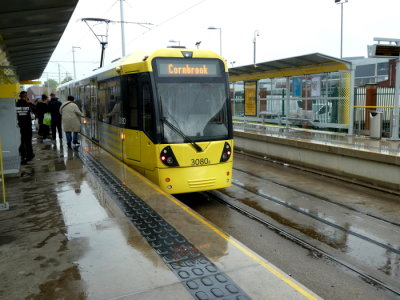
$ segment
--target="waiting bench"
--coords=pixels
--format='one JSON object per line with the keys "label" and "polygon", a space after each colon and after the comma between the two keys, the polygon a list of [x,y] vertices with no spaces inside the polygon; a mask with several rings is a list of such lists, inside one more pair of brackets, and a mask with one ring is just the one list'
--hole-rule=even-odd
{"label": "waiting bench", "polygon": [[291,116],[284,118],[287,120],[286,125],[291,125],[304,126],[302,125],[309,126],[314,126],[314,125],[311,119],[298,117],[289,117]]}
{"label": "waiting bench", "polygon": [[274,112],[262,111],[260,112],[259,113],[259,118],[260,116],[262,118],[262,122],[265,123],[265,119],[277,119],[279,124],[281,124],[281,118],[279,114],[279,113]]}

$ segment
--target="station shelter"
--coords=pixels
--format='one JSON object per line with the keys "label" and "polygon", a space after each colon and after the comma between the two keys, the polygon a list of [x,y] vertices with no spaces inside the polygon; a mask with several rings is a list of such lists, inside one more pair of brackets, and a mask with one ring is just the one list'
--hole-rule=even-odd
{"label": "station shelter", "polygon": [[0,130],[0,175],[18,173],[20,168],[20,159],[18,149],[20,144],[19,129],[17,125],[15,104],[23,85],[38,84],[36,80],[40,78],[61,38],[64,31],[76,7],[78,0],[43,0],[41,1],[1,1],[0,6]]}
{"label": "station shelter", "polygon": [[297,126],[309,128],[322,128],[337,131],[345,131],[352,135],[353,127],[353,105],[352,101],[354,92],[354,73],[351,62],[317,53],[232,68],[229,70],[233,117],[234,123],[247,122],[265,122],[271,124],[279,124],[289,126]]}

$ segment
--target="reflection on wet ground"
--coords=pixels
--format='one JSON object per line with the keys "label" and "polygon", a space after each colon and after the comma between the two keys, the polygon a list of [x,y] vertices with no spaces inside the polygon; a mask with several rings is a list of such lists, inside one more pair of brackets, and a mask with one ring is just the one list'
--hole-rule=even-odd
{"label": "reflection on wet ground", "polygon": [[[392,278],[400,284],[400,226],[400,216],[394,211],[399,211],[400,203],[391,201],[391,197],[379,192],[369,193],[368,197],[363,196],[368,190],[362,191],[351,188],[338,192],[339,188],[330,194],[332,187],[318,176],[304,173],[299,175],[287,168],[281,168],[280,173],[276,172],[277,167],[265,162],[260,165],[260,161],[245,160],[237,156],[235,163],[247,172],[243,173],[236,169],[234,173],[234,181],[239,183],[222,192],[246,205],[271,218],[280,224],[299,232],[332,248],[339,250],[356,264],[370,267],[383,273]],[[363,213],[346,198],[364,199],[362,205],[368,213]],[[385,213],[388,206],[396,209],[387,214],[389,222],[385,222]],[[386,207],[386,209],[374,210],[377,203]],[[329,201],[318,198],[319,194]],[[386,204],[381,200],[388,197]],[[258,176],[252,176],[248,174],[252,172]],[[376,215],[380,218],[374,218],[369,215]],[[279,180],[285,185],[278,184]],[[292,190],[289,186],[294,183]],[[272,182],[269,178],[273,178]]]}
{"label": "reflection on wet ground", "polygon": [[[57,189],[68,189],[67,184],[71,177],[76,178],[80,176],[58,172],[66,169],[64,158],[68,156],[58,144],[44,144],[34,140],[34,147],[36,156],[34,160],[27,165],[22,166],[20,176],[12,176],[6,180],[7,188],[7,199],[10,204],[10,210],[0,214],[0,232],[5,233],[11,238],[8,242],[0,246],[0,257],[2,283],[0,290],[0,299],[60,299],[67,296],[71,299],[86,299],[83,289],[78,266],[75,261],[80,255],[76,250],[69,247],[69,241],[66,236],[69,229],[65,226],[57,199]],[[75,159],[72,152],[69,159]]]}
{"label": "reflection on wet ground", "polygon": [[53,299],[66,299],[65,295],[68,295],[68,299],[75,299],[84,300],[88,298],[84,291],[81,291],[79,284],[81,278],[79,270],[76,265],[64,270],[63,270],[60,276],[56,279],[48,281],[44,283],[39,286],[40,292],[35,295],[30,295],[25,298],[28,300]]}
{"label": "reflection on wet ground", "polygon": [[[106,177],[92,171],[93,166],[83,165],[76,152],[63,147],[58,142],[54,144],[35,143],[36,160],[22,167],[21,177],[10,178],[8,194],[11,210],[0,214],[0,278],[4,279],[0,288],[0,299],[187,299],[191,299],[195,292],[188,290],[201,284],[212,293],[217,291],[208,285],[212,281],[233,294],[240,294],[241,287],[228,278],[235,276],[239,283],[243,283],[247,290],[256,295],[265,292],[266,285],[272,285],[268,292],[301,298],[301,284],[295,283],[283,273],[278,276],[260,263],[261,259],[249,254],[231,237],[218,233],[218,229],[211,225],[205,226],[204,219],[198,218],[158,191],[141,177],[128,171],[124,166],[105,154],[95,159],[110,168],[123,184],[117,183],[141,194],[151,209],[158,212],[163,219],[158,219],[154,215],[134,214],[141,205],[114,189],[115,185],[102,181]],[[152,222],[158,222],[181,246],[174,248],[169,244],[171,240],[154,228]],[[125,206],[118,207],[114,199],[125,200]],[[124,213],[136,222],[134,227]],[[89,151],[93,146],[85,146],[83,151]],[[158,248],[162,241],[166,248]],[[230,275],[223,275],[226,269]],[[168,259],[169,265],[162,261]],[[203,270],[197,266],[203,264]],[[196,297],[201,299],[203,294]]]}
{"label": "reflection on wet ground", "polygon": [[295,222],[284,217],[275,212],[269,211],[260,206],[257,202],[249,199],[237,199],[242,203],[257,210],[258,211],[263,213],[269,216],[281,224],[298,230],[303,233],[312,238],[320,241],[327,244],[332,247],[338,249],[343,249],[345,245],[345,241],[339,241],[335,239],[331,239],[333,237],[316,231],[315,229],[306,227],[296,223]]}
{"label": "reflection on wet ground", "polygon": [[[74,151],[60,146],[59,142],[51,145],[34,141],[35,160],[22,168],[20,174],[7,179],[7,198],[11,209],[0,213],[0,277],[2,281],[0,292],[0,299],[88,299],[112,298],[117,295],[127,295],[133,290],[139,288],[143,290],[150,287],[151,282],[147,281],[143,274],[132,274],[132,270],[138,266],[159,265],[157,256],[149,250],[142,238],[116,209],[103,189],[84,167]],[[118,287],[110,287],[106,282],[118,282]],[[168,270],[163,266],[164,272],[170,274]],[[119,272],[112,272],[116,267]],[[173,281],[164,280],[167,284]],[[95,195],[100,196],[98,201]]]}

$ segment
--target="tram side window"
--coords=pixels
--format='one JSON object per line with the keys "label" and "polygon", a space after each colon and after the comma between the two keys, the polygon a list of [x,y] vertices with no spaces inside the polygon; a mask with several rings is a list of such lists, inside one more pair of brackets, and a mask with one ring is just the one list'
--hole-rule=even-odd
{"label": "tram side window", "polygon": [[108,90],[107,88],[108,109],[109,123],[116,126],[119,126],[121,121],[121,102],[120,93],[121,95],[120,88],[120,81],[118,80],[114,80],[112,85]]}
{"label": "tram side window", "polygon": [[91,109],[90,92],[90,86],[88,85],[85,86],[84,101],[84,113],[86,117],[91,118]]}
{"label": "tram side window", "polygon": [[[85,104],[84,97],[84,88],[82,85],[79,89],[79,93],[78,97],[81,103],[81,108],[80,106],[81,112],[82,110],[85,114],[84,105],[85,105],[84,102]],[[85,116],[87,116],[86,113]]]}
{"label": "tram side window", "polygon": [[153,128],[153,124],[152,111],[153,102],[150,89],[150,85],[148,83],[144,83],[142,89],[143,110],[143,130],[151,135],[152,137],[154,132]]}
{"label": "tram side window", "polygon": [[138,87],[136,78],[132,77],[131,76],[128,80],[128,128],[138,128],[138,102],[139,104],[138,97]]}
{"label": "tram side window", "polygon": [[119,122],[121,110],[121,105],[118,96],[114,96],[114,93],[111,93],[108,98],[109,98],[108,106],[108,110],[109,124],[115,125],[119,125]]}
{"label": "tram side window", "polygon": [[107,114],[106,110],[107,104],[107,100],[106,91],[104,88],[100,87],[99,86],[98,93],[98,115],[99,121],[107,123],[108,119],[106,115]]}

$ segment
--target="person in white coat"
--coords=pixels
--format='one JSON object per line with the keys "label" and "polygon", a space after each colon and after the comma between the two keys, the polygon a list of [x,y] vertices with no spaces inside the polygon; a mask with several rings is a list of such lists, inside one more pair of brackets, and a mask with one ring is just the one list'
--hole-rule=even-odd
{"label": "person in white coat", "polygon": [[71,141],[75,145],[79,145],[78,137],[78,133],[81,129],[81,117],[84,117],[83,113],[81,112],[79,108],[74,102],[74,96],[68,96],[67,101],[62,104],[59,110],[62,117],[62,128],[64,129],[66,136],[68,148],[71,148]]}

